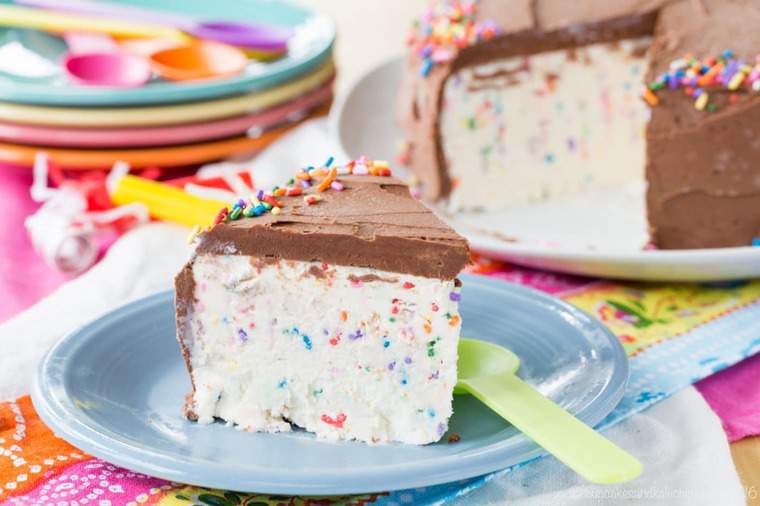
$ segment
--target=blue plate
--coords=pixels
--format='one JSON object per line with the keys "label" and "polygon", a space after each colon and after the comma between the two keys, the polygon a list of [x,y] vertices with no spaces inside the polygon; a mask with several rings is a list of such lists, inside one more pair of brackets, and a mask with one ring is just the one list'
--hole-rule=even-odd
{"label": "blue plate", "polygon": [[[175,338],[173,293],[165,292],[128,304],[67,335],[50,350],[38,369],[32,397],[41,418],[59,435],[84,451],[127,468],[178,482],[230,490],[278,494],[326,495],[375,492],[425,486],[481,475],[535,458],[543,453],[541,449],[471,396],[456,396],[449,432],[459,434],[462,440],[450,445],[445,435],[442,442],[426,446],[387,445],[374,446],[353,442],[332,443],[320,441],[304,431],[284,434],[251,434],[220,424],[201,426],[184,419],[181,408],[190,384]],[[571,305],[532,290],[479,276],[465,275],[461,311],[464,324],[463,334],[507,346],[522,359],[520,375],[552,399],[590,425],[600,422],[621,399],[628,374],[627,358],[615,337],[595,320]]]}
{"label": "blue plate", "polygon": [[[124,89],[72,85],[60,72],[45,79],[37,79],[32,82],[27,78],[4,73],[0,77],[0,97],[5,101],[52,105],[82,106],[125,105],[181,102],[208,99],[253,91],[270,87],[315,68],[330,56],[335,37],[335,28],[330,20],[294,3],[278,0],[119,0],[120,3],[191,15],[201,19],[216,20],[230,19],[235,21],[288,26],[296,32],[289,44],[289,52],[282,58],[268,63],[252,61],[242,74],[229,78],[176,83],[155,80],[140,88]],[[26,48],[46,60],[58,62],[61,50],[48,44],[34,44],[33,40]],[[0,38],[12,39],[7,30],[1,30]],[[0,4],[12,3],[12,0],[0,0]]]}

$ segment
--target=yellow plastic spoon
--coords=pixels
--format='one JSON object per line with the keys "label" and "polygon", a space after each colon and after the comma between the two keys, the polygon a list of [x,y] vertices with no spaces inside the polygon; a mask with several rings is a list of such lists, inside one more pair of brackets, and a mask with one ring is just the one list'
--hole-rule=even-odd
{"label": "yellow plastic spoon", "polygon": [[455,394],[470,393],[562,462],[587,480],[595,483],[610,484],[629,481],[637,477],[642,471],[642,464],[634,457],[576,418],[521,380],[515,373],[519,367],[519,358],[506,348],[483,341],[462,338],[459,345],[458,376]]}
{"label": "yellow plastic spoon", "polygon": [[190,42],[191,38],[180,30],[164,26],[147,24],[71,14],[7,5],[0,5],[0,26],[5,26],[36,29],[49,32],[60,33],[76,31],[77,32],[88,32],[105,33],[117,37],[150,37],[167,39],[183,43]]}

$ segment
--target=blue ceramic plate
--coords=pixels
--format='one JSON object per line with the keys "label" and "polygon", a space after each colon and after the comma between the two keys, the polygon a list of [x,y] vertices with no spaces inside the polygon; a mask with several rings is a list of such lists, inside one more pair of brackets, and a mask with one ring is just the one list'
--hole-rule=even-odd
{"label": "blue ceramic plate", "polygon": [[[424,446],[389,445],[371,446],[354,442],[333,443],[316,440],[310,433],[251,434],[220,424],[201,426],[184,419],[181,408],[190,384],[175,338],[173,293],[166,292],[130,303],[69,334],[51,349],[39,367],[32,395],[35,406],[43,420],[61,437],[91,454],[133,470],[179,482],[222,489],[277,494],[324,495],[373,492],[426,486],[480,475],[526,461],[543,454],[537,446],[471,396],[456,396],[450,432],[459,434],[462,440],[450,445],[445,435],[441,443]],[[620,401],[628,374],[627,358],[618,342],[601,324],[568,304],[532,290],[483,277],[463,276],[463,334],[503,345],[514,351],[522,360],[520,375],[548,396],[587,423],[596,424]]]}
{"label": "blue ceramic plate", "polygon": [[[46,78],[30,80],[27,76],[15,76],[9,73],[0,73],[0,97],[6,101],[53,105],[116,105],[166,103],[200,100],[253,91],[270,87],[316,67],[329,57],[335,37],[335,28],[330,20],[311,11],[288,1],[277,0],[119,0],[120,3],[185,14],[208,20],[229,20],[291,27],[295,33],[289,44],[289,51],[283,58],[267,63],[252,61],[242,74],[229,78],[178,83],[155,80],[140,88],[124,89],[72,85],[61,72],[53,74]],[[14,34],[15,29],[1,29],[0,34],[0,45],[21,41],[27,50],[37,54],[40,59],[56,63],[61,57],[61,46],[48,41]],[[0,0],[0,4],[12,3],[12,0]]]}

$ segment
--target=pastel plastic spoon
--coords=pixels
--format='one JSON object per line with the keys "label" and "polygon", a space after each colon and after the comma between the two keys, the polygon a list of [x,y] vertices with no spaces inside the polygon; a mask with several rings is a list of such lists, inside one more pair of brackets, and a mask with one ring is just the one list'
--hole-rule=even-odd
{"label": "pastel plastic spoon", "polygon": [[[63,35],[70,49],[70,53],[64,60],[64,67],[74,80],[83,84],[124,87],[132,87],[144,85],[151,78],[151,67],[163,78],[176,81],[202,79],[232,75],[241,72],[247,64],[247,59],[241,50],[234,47],[214,42],[200,41],[178,45],[169,41],[162,45],[152,44],[157,50],[142,52],[138,49],[130,51],[130,43],[120,46],[109,36],[102,34],[69,32]],[[129,39],[134,45],[146,39]],[[155,42],[161,39],[147,39]]]}
{"label": "pastel plastic spoon", "polygon": [[98,53],[68,54],[63,61],[63,66],[70,78],[78,84],[94,86],[103,86],[123,88],[130,88],[142,86],[149,81],[151,74],[151,68],[144,58],[124,52],[96,52]]}
{"label": "pastel plastic spoon", "polygon": [[155,10],[90,0],[16,0],[16,3],[54,10],[140,21],[163,24],[175,27],[198,38],[220,42],[264,53],[281,54],[287,50],[287,42],[293,33],[290,29],[268,25],[244,23],[233,21],[201,21],[187,16]]}
{"label": "pastel plastic spoon", "polygon": [[104,34],[93,33],[68,32],[64,34],[64,39],[69,47],[69,52],[63,57],[63,67],[73,82],[84,85],[128,88],[141,86],[148,82],[152,74],[150,65],[145,58],[132,54],[120,49],[111,37]]}
{"label": "pastel plastic spoon", "polygon": [[638,460],[586,425],[521,380],[515,373],[519,367],[519,358],[506,348],[479,340],[461,339],[459,346],[458,372],[459,377],[455,390],[456,394],[469,393],[473,395],[565,464],[587,480],[596,483],[611,484],[629,481],[637,477],[642,471],[642,465]]}
{"label": "pastel plastic spoon", "polygon": [[193,80],[228,76],[240,73],[246,66],[248,61],[244,53],[236,47],[215,42],[205,41],[198,41],[193,43],[165,49],[152,53],[149,58],[156,73],[165,79],[177,81]]}
{"label": "pastel plastic spoon", "polygon": [[63,35],[70,49],[70,53],[64,60],[65,69],[77,80],[86,84],[132,87],[143,85],[151,78],[151,66],[158,75],[166,79],[176,81],[201,79],[233,75],[242,71],[247,64],[247,58],[241,50],[234,47],[214,42],[197,41],[186,44],[179,44],[159,39],[127,39],[126,43],[117,44],[112,38],[104,34],[69,32]]}
{"label": "pastel plastic spoon", "polygon": [[155,37],[184,42],[190,40],[188,36],[182,32],[173,28],[144,23],[127,22],[119,20],[83,16],[1,4],[0,9],[0,26],[7,26],[36,29],[49,32],[60,33],[72,31],[106,33],[114,36],[127,37]]}

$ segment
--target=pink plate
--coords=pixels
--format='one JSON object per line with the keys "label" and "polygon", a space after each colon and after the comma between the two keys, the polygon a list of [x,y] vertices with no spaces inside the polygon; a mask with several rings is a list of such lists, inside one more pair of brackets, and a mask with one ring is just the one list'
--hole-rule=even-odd
{"label": "pink plate", "polygon": [[300,97],[287,103],[256,113],[208,122],[155,127],[113,128],[98,129],[94,128],[71,128],[21,124],[0,121],[0,140],[18,143],[52,146],[91,147],[129,147],[183,144],[239,135],[253,128],[262,130],[287,121],[290,118],[304,113],[330,99],[332,91],[332,82],[330,81]]}

